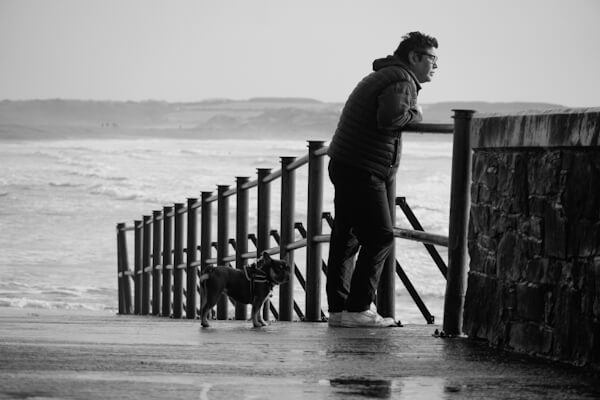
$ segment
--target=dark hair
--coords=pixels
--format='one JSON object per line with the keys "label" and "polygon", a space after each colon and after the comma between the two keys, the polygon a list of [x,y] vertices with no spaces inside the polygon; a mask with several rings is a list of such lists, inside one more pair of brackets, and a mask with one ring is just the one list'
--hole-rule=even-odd
{"label": "dark hair", "polygon": [[397,48],[394,53],[394,55],[404,61],[408,61],[408,55],[410,51],[424,51],[427,49],[432,47],[437,48],[438,46],[438,42],[436,38],[427,35],[417,31],[411,32],[402,37],[402,40]]}

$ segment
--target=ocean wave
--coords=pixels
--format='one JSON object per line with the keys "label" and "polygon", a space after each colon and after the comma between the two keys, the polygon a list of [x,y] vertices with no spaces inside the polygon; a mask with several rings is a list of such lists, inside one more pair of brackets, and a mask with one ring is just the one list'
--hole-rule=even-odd
{"label": "ocean wave", "polygon": [[82,184],[69,182],[49,182],[48,185],[52,187],[64,188],[75,187],[79,187],[83,186]]}
{"label": "ocean wave", "polygon": [[93,178],[105,180],[110,181],[126,181],[128,178],[124,176],[116,175],[112,175],[104,171],[100,171],[95,168],[95,171],[82,171],[78,169],[74,170],[69,170],[63,171],[68,175],[80,177],[85,178]]}
{"label": "ocean wave", "polygon": [[59,310],[78,310],[101,311],[115,311],[117,310],[116,306],[112,306],[101,303],[87,303],[77,302],[55,301],[41,300],[21,297],[19,298],[6,298],[0,297],[0,307],[29,308],[36,309]]}
{"label": "ocean wave", "polygon": [[89,194],[103,196],[121,201],[141,201],[160,204],[170,203],[168,199],[161,198],[153,196],[151,192],[147,192],[131,191],[131,189],[126,189],[106,186],[100,184],[92,186],[89,190]]}

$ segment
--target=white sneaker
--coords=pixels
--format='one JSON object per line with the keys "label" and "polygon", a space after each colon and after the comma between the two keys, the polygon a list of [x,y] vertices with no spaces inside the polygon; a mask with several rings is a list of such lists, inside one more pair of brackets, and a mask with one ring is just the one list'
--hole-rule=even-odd
{"label": "white sneaker", "polygon": [[329,313],[328,322],[328,326],[333,327],[341,327],[342,316],[342,312],[331,312]]}
{"label": "white sneaker", "polygon": [[341,325],[343,327],[360,327],[383,328],[396,326],[396,323],[393,318],[389,317],[385,318],[381,316],[376,312],[371,310],[367,310],[362,312],[352,312],[344,311],[342,312]]}

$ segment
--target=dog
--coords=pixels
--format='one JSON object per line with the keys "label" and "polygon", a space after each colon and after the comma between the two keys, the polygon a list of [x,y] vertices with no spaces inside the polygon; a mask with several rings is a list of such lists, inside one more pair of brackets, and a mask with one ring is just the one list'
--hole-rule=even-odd
{"label": "dog", "polygon": [[263,252],[257,262],[240,270],[226,266],[210,266],[203,271],[199,278],[201,289],[201,306],[200,311],[201,323],[202,327],[209,327],[208,314],[215,305],[223,292],[241,304],[252,304],[251,315],[252,324],[256,328],[267,325],[262,316],[261,310],[263,305],[271,293],[274,286],[288,281],[290,276],[290,267],[286,261],[272,259],[267,252]]}

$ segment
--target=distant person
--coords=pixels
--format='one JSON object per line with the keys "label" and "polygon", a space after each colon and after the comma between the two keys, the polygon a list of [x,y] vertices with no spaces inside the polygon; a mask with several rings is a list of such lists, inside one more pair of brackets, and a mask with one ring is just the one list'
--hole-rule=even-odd
{"label": "distant person", "polygon": [[[422,84],[431,80],[437,67],[437,39],[418,32],[411,32],[404,36],[394,54],[374,61],[373,71],[360,82],[350,95],[342,111],[336,131],[329,147],[329,175],[335,189],[334,209],[335,219],[331,235],[326,286],[329,310],[329,325],[347,327],[388,327],[396,324],[393,318],[384,318],[370,308],[375,296],[384,263],[394,245],[393,222],[391,216],[396,194],[392,192],[401,154],[401,133],[404,125],[422,120],[421,108],[417,104],[417,96]],[[353,257],[358,253],[356,264]]]}

